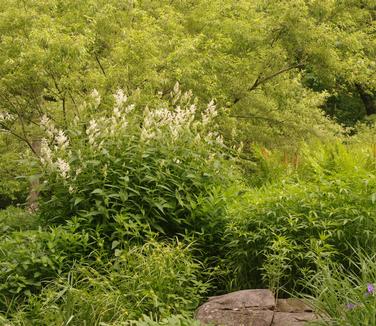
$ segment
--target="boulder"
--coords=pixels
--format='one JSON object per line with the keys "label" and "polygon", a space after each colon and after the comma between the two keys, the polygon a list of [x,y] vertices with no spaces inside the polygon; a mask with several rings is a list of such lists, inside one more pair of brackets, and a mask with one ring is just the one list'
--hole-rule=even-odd
{"label": "boulder", "polygon": [[260,289],[258,290],[243,290],[219,296],[212,297],[197,310],[196,317],[203,324],[209,324],[229,326],[270,326],[272,322],[275,308],[275,301],[272,291],[265,289]]}
{"label": "boulder", "polygon": [[297,299],[279,299],[276,301],[272,292],[266,289],[258,289],[256,290],[243,290],[219,296],[212,297],[196,310],[196,318],[204,325],[231,326],[303,326],[306,322],[315,320],[317,319],[311,308],[302,301]]}

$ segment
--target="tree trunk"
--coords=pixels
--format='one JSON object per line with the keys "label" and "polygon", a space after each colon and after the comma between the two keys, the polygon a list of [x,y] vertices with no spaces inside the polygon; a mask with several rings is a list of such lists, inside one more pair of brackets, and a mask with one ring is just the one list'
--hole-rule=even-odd
{"label": "tree trunk", "polygon": [[358,84],[356,84],[356,87],[360,97],[364,105],[366,112],[367,116],[374,114],[376,114],[376,97],[373,95],[375,94],[371,94],[366,91],[365,90],[362,85]]}
{"label": "tree trunk", "polygon": [[[31,181],[30,184],[30,188],[28,197],[27,202],[27,210],[30,212],[36,212],[38,209],[38,205],[39,187],[40,183],[39,179],[40,178],[35,176]],[[38,155],[40,154],[41,142],[39,139],[32,141],[32,145],[34,152]]]}

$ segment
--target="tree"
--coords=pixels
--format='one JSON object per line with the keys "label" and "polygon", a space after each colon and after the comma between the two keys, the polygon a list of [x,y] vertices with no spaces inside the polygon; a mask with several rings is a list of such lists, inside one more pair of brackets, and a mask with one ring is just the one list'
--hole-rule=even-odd
{"label": "tree", "polygon": [[74,1],[47,0],[42,3],[34,1],[0,0],[0,31],[2,36],[0,46],[0,84],[1,112],[12,115],[13,121],[0,121],[2,128],[27,142],[29,147],[36,132],[34,127],[43,114],[47,114],[59,124],[68,125],[94,88],[99,90],[103,97],[99,110],[105,110],[111,107],[113,100],[111,94],[121,87],[141,105],[151,101],[163,103],[177,80],[185,90],[191,89],[203,103],[214,97],[218,105],[224,108],[221,121],[228,140],[237,133],[235,142],[259,142],[269,146],[280,146],[319,136],[335,134],[340,129],[323,114],[322,108],[340,119],[356,120],[362,117],[362,113],[346,113],[349,108],[342,105],[337,96],[358,97],[357,105],[365,104],[369,113],[374,111],[371,105],[375,84],[373,76],[375,67],[374,6],[371,1],[330,1],[286,0],[275,2],[239,0],[235,2],[228,0],[139,1],[91,0],[78,3]]}

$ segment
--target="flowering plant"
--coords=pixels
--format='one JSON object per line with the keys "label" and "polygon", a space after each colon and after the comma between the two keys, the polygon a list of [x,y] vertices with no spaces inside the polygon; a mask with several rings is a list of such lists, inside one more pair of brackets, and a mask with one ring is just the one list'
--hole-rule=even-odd
{"label": "flowering plant", "polygon": [[[215,119],[217,111],[213,100],[205,107],[201,107],[193,97],[191,92],[182,93],[177,83],[170,97],[169,106],[153,109],[146,107],[142,112],[133,104],[129,104],[127,97],[122,90],[118,90],[114,96],[114,106],[111,114],[104,115],[84,121],[75,118],[73,127],[66,131],[58,130],[48,118],[44,117],[42,123],[46,131],[46,138],[42,140],[41,160],[45,168],[45,184],[42,192],[41,215],[51,223],[61,224],[75,216],[79,217],[82,224],[95,228],[100,227],[103,232],[113,238],[124,232],[124,228],[117,228],[125,223],[148,223],[154,231],[172,235],[182,232],[187,228],[203,231],[206,227],[216,227],[224,213],[222,190],[234,169],[226,168],[227,175],[223,173],[222,167],[232,165],[231,160],[226,159],[226,147],[221,136],[215,129]],[[100,95],[95,90],[92,94],[94,107],[100,105]]]}

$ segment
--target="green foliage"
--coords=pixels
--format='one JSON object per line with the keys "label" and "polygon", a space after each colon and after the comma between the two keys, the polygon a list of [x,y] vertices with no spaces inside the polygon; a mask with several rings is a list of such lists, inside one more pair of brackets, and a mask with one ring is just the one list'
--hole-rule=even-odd
{"label": "green foliage", "polygon": [[[373,75],[375,64],[375,42],[372,36],[374,6],[368,0],[361,4],[353,1],[338,2],[298,1],[285,0],[279,3],[267,3],[262,0],[252,1],[209,0],[169,2],[164,0],[157,3],[150,1],[120,3],[116,1],[91,0],[78,4],[71,0],[62,3],[57,0],[48,0],[42,4],[35,2],[24,2],[20,11],[18,0],[0,2],[0,30],[2,37],[0,61],[2,111],[9,113],[10,117],[1,122],[2,128],[19,136],[29,142],[37,132],[34,125],[43,114],[49,114],[61,125],[70,125],[84,99],[94,88],[100,89],[104,99],[99,111],[105,110],[111,103],[109,96],[119,86],[129,95],[140,97],[141,103],[149,103],[158,91],[165,99],[177,80],[187,89],[191,89],[202,101],[207,102],[214,97],[220,106],[228,109],[228,117],[221,122],[229,140],[233,127],[238,133],[235,142],[243,140],[246,145],[256,141],[274,147],[293,145],[300,140],[331,135],[341,129],[321,114],[329,97],[333,101],[338,94],[358,99],[353,106],[336,99],[334,116],[343,121],[353,121],[364,116],[356,84],[370,94],[376,90]],[[143,94],[139,95],[138,89],[143,89]]]}
{"label": "green foliage", "polygon": [[[124,237],[123,225],[136,224],[149,226],[151,230],[170,237],[178,234],[191,233],[202,234],[201,239],[206,242],[203,249],[210,250],[220,239],[220,235],[223,230],[226,205],[226,196],[224,188],[229,185],[232,177],[237,177],[237,170],[234,163],[227,159],[226,149],[219,134],[208,129],[217,113],[213,101],[205,109],[195,104],[191,94],[181,92],[177,83],[171,99],[176,105],[172,107],[150,110],[147,107],[141,115],[132,105],[125,105],[126,97],[120,90],[115,95],[116,102],[113,114],[89,121],[89,125],[82,123],[69,132],[70,140],[65,136],[64,132],[54,129],[50,121],[46,121],[47,133],[52,130],[54,134],[49,147],[46,139],[42,141],[42,161],[45,165],[45,183],[41,195],[41,215],[48,224],[63,224],[76,215],[81,226],[89,230],[99,230],[107,245]],[[94,100],[99,98],[99,94],[94,94]]]}
{"label": "green foliage", "polygon": [[[313,277],[306,280],[308,286],[314,295],[305,297],[315,308],[320,315],[329,320],[331,325],[347,325],[351,326],[364,325],[376,325],[376,302],[374,285],[376,281],[376,276],[375,272],[376,268],[375,260],[375,256],[368,252],[354,250],[351,260],[352,268],[353,272],[350,272],[346,267],[326,261],[318,260],[318,273]],[[319,322],[314,325],[327,325],[327,322]]]}
{"label": "green foliage", "polygon": [[28,160],[27,150],[25,154],[21,154],[26,148],[8,136],[7,137],[0,133],[0,155],[1,159],[0,164],[0,209],[4,208],[9,205],[25,204],[28,193],[29,182],[28,177],[32,173],[32,169]]}
{"label": "green foliage", "polygon": [[355,130],[354,135],[348,138],[347,141],[349,144],[353,145],[354,148],[356,148],[360,145],[368,144],[370,150],[373,152],[373,156],[376,157],[376,124],[372,120],[367,123],[359,123],[355,128]]}
{"label": "green foliage", "polygon": [[179,315],[174,315],[163,319],[159,321],[155,321],[152,319],[146,316],[140,320],[136,322],[130,322],[129,325],[132,326],[156,326],[160,325],[171,326],[199,326],[201,325],[199,321]]}
{"label": "green foliage", "polygon": [[33,230],[38,228],[39,224],[39,217],[35,214],[31,214],[27,212],[23,209],[10,206],[5,209],[0,211],[0,228],[2,235],[9,234],[14,231],[20,231]]}
{"label": "green foliage", "polygon": [[262,146],[253,146],[252,151],[252,164],[249,164],[243,168],[245,175],[246,182],[252,187],[260,187],[268,184],[275,183],[289,175],[294,174],[299,163],[299,150],[296,148],[292,149],[275,149],[269,150]]}
{"label": "green foliage", "polygon": [[[143,314],[149,314],[161,318],[177,313],[183,313],[187,314],[197,306],[201,298],[206,292],[208,286],[199,280],[202,266],[192,259],[189,247],[177,242],[169,244],[160,243],[151,240],[142,246],[127,246],[121,250],[117,250],[115,257],[110,261],[95,264],[91,267],[84,265],[77,265],[69,272],[68,276],[58,278],[46,286],[39,296],[31,297],[28,306],[13,315],[16,325],[26,321],[32,322],[38,325],[60,325],[69,323],[71,325],[102,325],[106,324],[117,325],[128,324],[127,321],[140,318]],[[180,321],[179,317],[170,318],[171,322]]]}
{"label": "green foliage", "polygon": [[363,249],[376,247],[375,227],[376,184],[375,161],[372,152],[362,148],[357,151],[339,145],[320,147],[305,154],[300,171],[284,180],[245,193],[236,203],[232,209],[231,218],[227,227],[225,248],[229,266],[235,273],[233,282],[235,288],[260,286],[262,273],[267,283],[289,290],[299,285],[300,277],[316,272],[314,258],[318,257],[346,263],[351,255],[351,246],[359,245]]}
{"label": "green foliage", "polygon": [[74,261],[79,261],[87,251],[89,239],[86,234],[71,233],[68,229],[56,228],[49,231],[36,230],[24,231],[15,231],[1,236],[0,253],[0,268],[1,272],[0,279],[1,284],[0,289],[0,310],[5,311],[14,309],[28,297],[33,293],[37,293],[41,290],[43,283],[51,280],[59,274],[65,271],[69,270]]}
{"label": "green foliage", "polygon": [[[343,264],[338,269],[362,270],[351,263],[352,247],[376,249],[376,195],[375,94],[376,40],[374,36],[375,5],[372,0],[315,1],[301,0],[266,1],[199,0],[189,1],[46,0],[42,1],[0,0],[0,209],[0,237],[0,323],[20,325],[184,325],[197,324],[188,317],[210,287],[202,278],[211,278],[210,291],[222,292],[228,289],[268,286],[275,290],[305,289],[301,282],[319,271],[317,259]],[[9,205],[22,206],[28,198],[30,175],[41,174],[40,194],[40,215],[30,215]],[[30,152],[38,158],[38,165],[30,162]],[[183,245],[176,239],[183,239],[191,245]]]}
{"label": "green foliage", "polygon": [[[209,126],[214,129],[214,119],[217,114],[213,101],[204,109],[196,103],[190,93],[182,93],[177,83],[171,96],[176,106],[137,113],[133,105],[125,105],[127,98],[121,90],[116,93],[113,113],[88,122],[76,120],[76,126],[67,132],[57,129],[50,119],[44,117],[42,122],[50,139],[41,140],[40,160],[44,168],[43,188],[41,194],[41,220],[48,230],[9,232],[2,243],[4,255],[0,260],[9,274],[4,274],[4,308],[8,308],[13,319],[34,321],[41,325],[87,322],[94,325],[100,322],[127,321],[149,313],[157,319],[194,310],[209,286],[202,282],[202,265],[190,257],[191,252],[202,258],[206,265],[218,261],[217,252],[224,228],[227,200],[233,191],[222,188],[229,184],[232,176],[238,176],[236,167],[227,157],[227,151],[219,133],[209,131]],[[178,243],[174,246],[149,240],[156,231],[163,237],[185,236],[195,242],[189,250]],[[100,94],[93,92],[91,106],[100,105]],[[77,260],[77,268],[70,270]]]}

